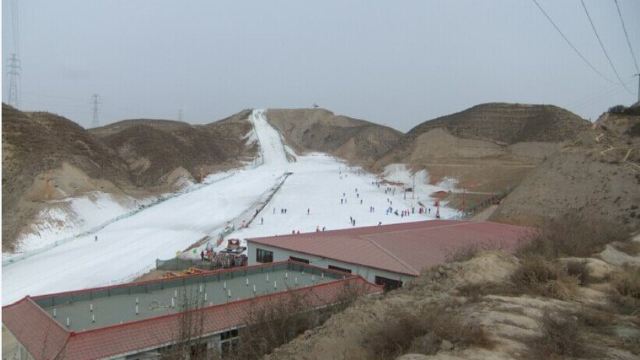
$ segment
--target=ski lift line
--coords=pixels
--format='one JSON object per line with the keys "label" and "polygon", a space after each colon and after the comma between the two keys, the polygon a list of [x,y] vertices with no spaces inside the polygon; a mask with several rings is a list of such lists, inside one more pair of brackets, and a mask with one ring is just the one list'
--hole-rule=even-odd
{"label": "ski lift line", "polygon": [[560,29],[558,26],[547,13],[538,2],[537,0],[532,0],[537,7],[552,25],[560,35],[571,48],[583,61],[587,66],[602,78],[607,81],[611,83],[615,83],[616,82],[610,79],[601,72],[592,64],[586,58],[573,44]]}
{"label": "ski lift line", "polygon": [[581,4],[583,8],[588,19],[594,34],[596,37],[601,48],[611,67],[615,75],[622,86],[626,89],[629,94],[634,95],[630,89],[625,85],[617,70],[610,57],[605,47],[601,38],[598,33],[592,18],[589,13],[584,0],[581,0]]}
{"label": "ski lift line", "polygon": [[619,17],[624,33],[626,40],[628,46],[633,59],[635,68],[637,73],[640,73],[640,69],[638,65],[637,59],[632,47],[624,21],[621,12],[618,2],[618,0],[614,0]]}

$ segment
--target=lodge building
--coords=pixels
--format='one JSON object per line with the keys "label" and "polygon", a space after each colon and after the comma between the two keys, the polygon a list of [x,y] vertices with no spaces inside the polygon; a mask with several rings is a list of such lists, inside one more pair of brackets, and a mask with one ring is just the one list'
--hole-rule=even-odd
{"label": "lodge building", "polygon": [[409,280],[419,275],[422,269],[444,262],[448,256],[459,249],[470,246],[477,246],[483,249],[500,249],[511,251],[531,232],[530,228],[499,223],[450,220],[434,220],[319,232],[273,236],[247,239],[249,264],[251,265],[290,260],[313,265],[318,267],[361,276],[370,282],[390,288],[397,288]]}

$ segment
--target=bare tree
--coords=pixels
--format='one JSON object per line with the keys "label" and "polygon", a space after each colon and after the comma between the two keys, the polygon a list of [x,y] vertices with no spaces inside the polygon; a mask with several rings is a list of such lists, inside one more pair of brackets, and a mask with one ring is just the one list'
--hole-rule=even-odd
{"label": "bare tree", "polygon": [[195,360],[207,358],[207,345],[204,336],[204,314],[202,310],[204,306],[205,302],[201,292],[192,287],[187,288],[183,287],[179,293],[180,299],[176,305],[178,306],[180,313],[178,320],[178,325],[177,332],[174,337],[175,341],[173,345],[166,351],[162,355],[162,359],[169,360],[179,360],[186,359]]}

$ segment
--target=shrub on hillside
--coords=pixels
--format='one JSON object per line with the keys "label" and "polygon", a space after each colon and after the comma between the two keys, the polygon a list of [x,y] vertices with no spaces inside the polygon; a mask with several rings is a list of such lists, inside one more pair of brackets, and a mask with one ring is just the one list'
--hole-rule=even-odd
{"label": "shrub on hillside", "polygon": [[577,287],[577,281],[575,277],[569,275],[563,267],[559,264],[546,259],[540,256],[530,256],[523,259],[519,268],[511,275],[511,281],[516,292],[542,296],[560,299],[570,299],[576,293]]}
{"label": "shrub on hillside", "polygon": [[634,267],[628,266],[613,275],[611,280],[614,290],[611,299],[613,303],[617,305],[619,310],[623,313],[627,314],[640,315],[640,267]]}
{"label": "shrub on hillside", "polygon": [[603,250],[606,244],[615,241],[629,241],[628,235],[620,226],[600,219],[588,219],[576,213],[569,213],[563,216],[545,222],[517,251],[517,256],[524,257],[531,255],[536,255],[551,259],[562,257],[588,257]]}
{"label": "shrub on hillside", "polygon": [[584,261],[569,261],[566,265],[566,270],[567,274],[577,279],[579,285],[584,286],[588,285],[591,281],[591,280],[587,266],[587,263]]}
{"label": "shrub on hillside", "polygon": [[365,346],[369,349],[372,358],[381,359],[392,359],[408,351],[425,354],[436,354],[440,349],[461,348],[470,346],[491,347],[492,343],[483,329],[479,326],[472,326],[463,322],[460,316],[446,311],[442,308],[437,306],[425,306],[417,309],[413,308],[396,307],[389,310],[383,320],[368,330]]}
{"label": "shrub on hillside", "polygon": [[578,321],[574,317],[544,314],[541,325],[542,332],[542,336],[536,339],[529,344],[532,351],[532,355],[537,359],[557,359],[587,357],[589,354],[588,348],[580,338]]}
{"label": "shrub on hillside", "polygon": [[471,245],[456,248],[447,252],[445,255],[445,262],[449,263],[452,262],[462,262],[467,261],[473,258],[482,250],[483,250],[479,244],[469,244]]}
{"label": "shrub on hillside", "polygon": [[609,113],[616,114],[620,114],[624,113],[627,108],[623,105],[617,105],[610,107],[608,110]]}
{"label": "shrub on hillside", "polygon": [[[640,123],[637,123],[631,127],[626,131],[627,135],[628,135],[632,137],[640,137]],[[636,111],[640,112],[640,109]]]}

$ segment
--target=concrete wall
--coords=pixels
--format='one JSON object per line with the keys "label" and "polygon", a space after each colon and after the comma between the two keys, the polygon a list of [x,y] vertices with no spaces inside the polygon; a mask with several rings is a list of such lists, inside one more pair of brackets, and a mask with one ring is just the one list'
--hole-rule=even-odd
{"label": "concrete wall", "polygon": [[352,270],[352,274],[357,274],[361,276],[371,283],[375,283],[375,277],[378,276],[401,281],[404,283],[414,278],[413,276],[386,271],[365,266],[348,263],[326,258],[300,253],[295,251],[282,249],[260,244],[255,244],[249,241],[248,244],[248,257],[249,265],[256,265],[261,264],[256,261],[256,249],[259,248],[273,252],[273,262],[289,260],[290,255],[291,256],[309,260],[309,264],[322,268],[327,268],[331,265]]}

